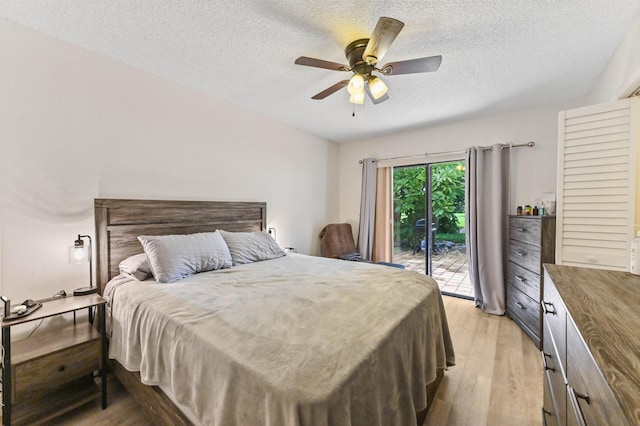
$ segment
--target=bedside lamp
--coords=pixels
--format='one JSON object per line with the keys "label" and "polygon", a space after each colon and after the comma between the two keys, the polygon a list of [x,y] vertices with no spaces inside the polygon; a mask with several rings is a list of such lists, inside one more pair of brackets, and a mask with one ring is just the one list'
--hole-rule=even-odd
{"label": "bedside lamp", "polygon": [[[78,238],[74,241],[74,245],[69,247],[68,256],[69,263],[80,263],[89,262],[89,268],[90,286],[78,288],[73,291],[74,296],[85,295],[97,292],[97,287],[93,287],[92,272],[92,250],[91,237],[87,235],[78,235]],[[84,238],[88,239],[88,245],[85,245]]]}

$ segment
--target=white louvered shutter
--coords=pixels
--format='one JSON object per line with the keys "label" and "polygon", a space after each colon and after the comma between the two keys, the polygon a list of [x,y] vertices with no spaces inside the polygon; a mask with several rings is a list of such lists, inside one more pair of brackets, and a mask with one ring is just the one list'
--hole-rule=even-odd
{"label": "white louvered shutter", "polygon": [[639,224],[637,203],[640,199],[637,195],[637,174],[640,116],[640,98],[631,98],[609,103],[560,112],[559,120],[557,226],[556,239],[556,263],[560,264],[616,270],[629,270],[630,260],[630,241],[634,234],[634,223]]}

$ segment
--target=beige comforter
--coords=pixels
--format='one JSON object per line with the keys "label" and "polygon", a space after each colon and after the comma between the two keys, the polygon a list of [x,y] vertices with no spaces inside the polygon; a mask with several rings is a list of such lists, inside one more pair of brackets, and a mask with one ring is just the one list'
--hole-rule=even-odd
{"label": "beige comforter", "polygon": [[115,279],[105,292],[111,303],[111,326],[110,355],[131,371],[139,371],[144,383],[168,387],[179,402],[191,408],[203,425],[415,425],[415,412],[426,407],[425,386],[436,378],[436,369],[454,365],[454,354],[440,293],[435,282],[425,275],[385,266],[295,255],[196,275],[171,284],[161,284]]}

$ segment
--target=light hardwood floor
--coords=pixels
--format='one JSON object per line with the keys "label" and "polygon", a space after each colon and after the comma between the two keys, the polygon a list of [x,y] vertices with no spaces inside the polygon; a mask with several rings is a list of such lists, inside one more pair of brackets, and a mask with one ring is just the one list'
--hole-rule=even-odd
{"label": "light hardwood floor", "polygon": [[[540,425],[542,400],[542,364],[539,353],[531,340],[510,319],[486,314],[475,308],[473,302],[444,296],[444,301],[456,354],[456,365],[447,371],[436,395],[436,400],[429,413],[424,425],[478,425]],[[142,426],[153,425],[137,408],[132,399],[111,374],[109,380],[109,404],[107,410],[101,410],[98,403],[85,405],[58,419],[53,424],[64,424],[84,426],[131,425]]]}
{"label": "light hardwood floor", "polygon": [[532,341],[508,317],[485,314],[475,307],[472,301],[444,296],[444,301],[456,355],[456,365],[447,371],[437,392],[435,401],[424,424],[429,425],[540,425],[543,394],[543,377],[540,353]]}

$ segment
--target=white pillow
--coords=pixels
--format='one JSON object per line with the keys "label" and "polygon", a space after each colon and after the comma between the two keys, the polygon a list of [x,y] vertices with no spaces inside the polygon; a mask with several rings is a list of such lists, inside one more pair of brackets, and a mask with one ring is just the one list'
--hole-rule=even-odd
{"label": "white pillow", "polygon": [[139,281],[144,281],[150,274],[151,276],[151,271],[147,256],[144,252],[136,255],[131,256],[124,260],[119,263],[119,267],[120,273],[128,275]]}
{"label": "white pillow", "polygon": [[214,232],[181,235],[151,236],[139,236],[138,239],[141,243],[147,256],[153,274],[156,280],[161,283],[173,282],[196,273],[230,267],[232,263],[230,252],[224,240],[218,231]]}
{"label": "white pillow", "polygon": [[279,257],[285,256],[286,254],[273,238],[268,234],[264,232],[230,232],[219,230],[226,242],[230,252],[234,265],[237,265],[272,259]]}

